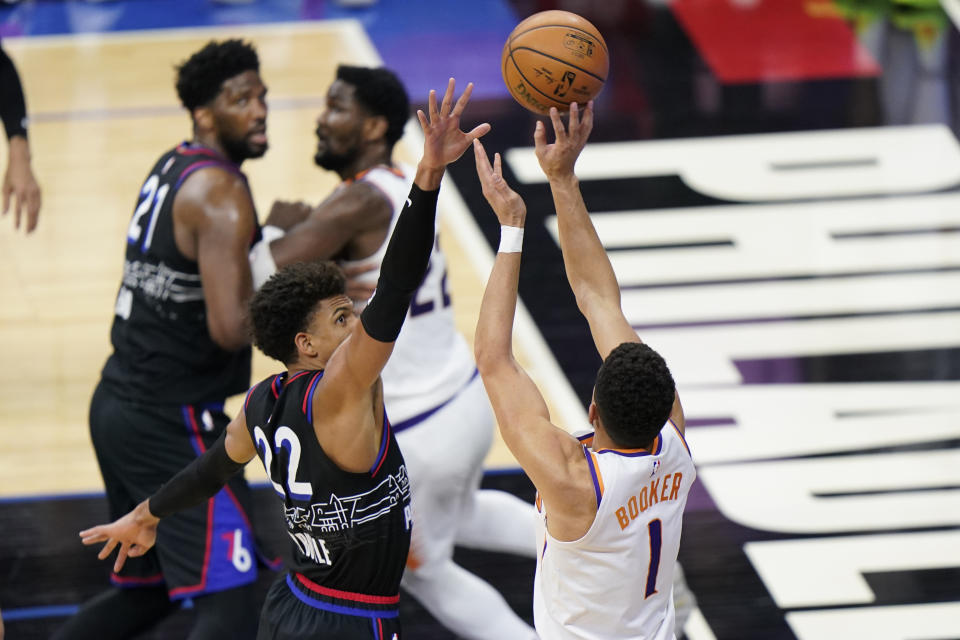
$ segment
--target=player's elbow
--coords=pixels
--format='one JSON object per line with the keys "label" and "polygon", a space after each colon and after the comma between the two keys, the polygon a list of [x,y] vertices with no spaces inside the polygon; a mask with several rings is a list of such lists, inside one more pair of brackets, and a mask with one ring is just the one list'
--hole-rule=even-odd
{"label": "player's elbow", "polygon": [[497,368],[503,364],[504,360],[504,355],[501,350],[493,348],[494,347],[482,339],[475,340],[474,353],[477,368],[482,377],[487,377],[492,375]]}
{"label": "player's elbow", "polygon": [[245,321],[239,318],[235,318],[228,321],[222,321],[218,322],[212,321],[208,322],[208,327],[211,338],[220,348],[226,351],[237,351],[249,345],[250,341],[250,333]]}

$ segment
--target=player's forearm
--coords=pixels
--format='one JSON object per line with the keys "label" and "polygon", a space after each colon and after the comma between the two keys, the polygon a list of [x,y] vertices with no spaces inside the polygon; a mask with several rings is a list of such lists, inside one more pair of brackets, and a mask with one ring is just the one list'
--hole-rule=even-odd
{"label": "player's forearm", "polygon": [[13,62],[1,48],[0,51],[0,118],[3,122],[7,137],[11,139],[15,136],[22,136],[26,139],[26,111],[24,97],[20,80]]}
{"label": "player's forearm", "polygon": [[[401,212],[383,257],[376,293],[362,313],[361,320],[368,335],[381,342],[393,342],[399,334],[412,297],[421,284],[426,273],[434,243],[439,180],[435,189],[425,191],[416,180],[412,187],[406,204]],[[429,184],[431,180],[425,180],[423,184]]]}
{"label": "player's forearm", "polygon": [[561,177],[551,177],[549,181],[557,214],[560,244],[568,279],[579,304],[582,305],[589,296],[596,296],[619,305],[620,291],[612,266],[586,209],[576,176],[572,173]]}
{"label": "player's forearm", "polygon": [[243,468],[245,464],[234,461],[226,452],[225,436],[221,436],[206,452],[178,473],[149,498],[148,505],[149,512],[156,518],[163,518],[201,503],[213,496],[222,488],[231,477]]}
{"label": "player's forearm", "polygon": [[482,300],[475,337],[475,355],[478,368],[482,375],[489,375],[495,368],[512,359],[512,334],[516,307],[521,253],[508,253],[498,252]]}

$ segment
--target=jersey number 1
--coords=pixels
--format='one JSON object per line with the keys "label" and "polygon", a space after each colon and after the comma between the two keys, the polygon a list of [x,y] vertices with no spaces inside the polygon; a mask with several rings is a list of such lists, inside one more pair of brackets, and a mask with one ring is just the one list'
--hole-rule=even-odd
{"label": "jersey number 1", "polygon": [[649,522],[648,526],[650,553],[650,558],[645,588],[645,599],[657,593],[656,587],[656,583],[660,565],[661,550],[662,544],[662,523],[660,519],[654,519]]}

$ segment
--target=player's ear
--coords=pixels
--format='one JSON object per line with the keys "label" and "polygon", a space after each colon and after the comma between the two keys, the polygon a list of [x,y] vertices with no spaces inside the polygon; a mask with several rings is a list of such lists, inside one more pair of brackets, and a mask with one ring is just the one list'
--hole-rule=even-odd
{"label": "player's ear", "polygon": [[312,342],[312,337],[307,332],[298,332],[294,338],[295,344],[299,353],[307,357],[314,357],[317,355],[317,351]]}
{"label": "player's ear", "polygon": [[195,130],[214,130],[214,117],[212,108],[208,106],[200,106],[192,110],[191,114],[193,121]]}
{"label": "player's ear", "polygon": [[595,402],[591,401],[588,410],[588,419],[591,425],[593,425],[595,429],[599,420],[599,416]]}
{"label": "player's ear", "polygon": [[385,116],[379,115],[366,118],[364,125],[364,139],[367,141],[374,141],[385,137],[389,126]]}

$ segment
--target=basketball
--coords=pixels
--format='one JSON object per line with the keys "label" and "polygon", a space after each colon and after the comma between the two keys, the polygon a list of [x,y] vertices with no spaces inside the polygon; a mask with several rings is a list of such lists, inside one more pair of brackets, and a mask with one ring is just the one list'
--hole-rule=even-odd
{"label": "basketball", "polygon": [[534,14],[518,24],[507,39],[502,52],[502,75],[511,94],[521,105],[538,114],[547,115],[551,106],[562,112],[568,111],[570,102],[584,104],[600,92],[607,78],[609,65],[607,48],[603,38],[593,24],[577,14],[561,10],[550,10]]}

